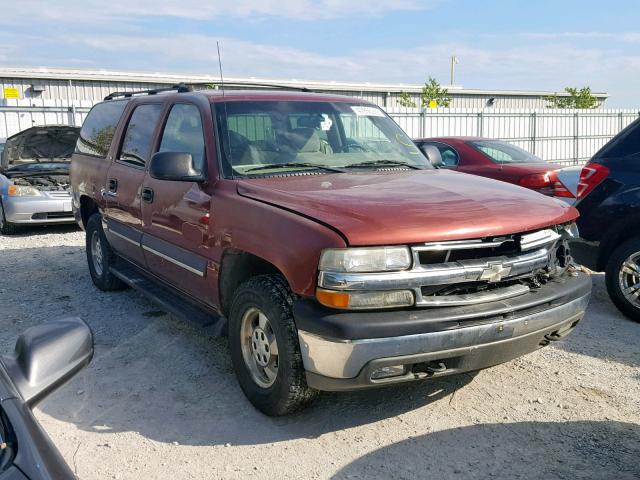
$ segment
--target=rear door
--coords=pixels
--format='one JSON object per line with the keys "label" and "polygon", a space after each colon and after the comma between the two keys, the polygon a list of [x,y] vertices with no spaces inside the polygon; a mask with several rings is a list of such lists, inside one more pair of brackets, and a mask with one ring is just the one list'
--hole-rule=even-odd
{"label": "rear door", "polygon": [[135,106],[129,113],[129,117],[114,161],[108,169],[104,196],[106,200],[105,217],[107,227],[105,231],[110,242],[120,254],[140,265],[144,265],[144,258],[141,248],[142,227],[141,196],[142,184],[156,134],[162,107],[162,103],[143,103]]}
{"label": "rear door", "polygon": [[[142,216],[144,220],[142,242],[147,268],[153,273],[174,287],[206,303],[213,303],[215,289],[208,274],[209,236],[209,218],[211,206],[211,197],[207,185],[202,183],[158,180],[146,175],[142,189]],[[196,103],[182,101],[172,105],[167,112],[159,138],[157,151],[190,153],[198,170],[206,173],[207,157],[203,124],[205,119]],[[207,113],[211,124],[211,114],[207,107]]]}

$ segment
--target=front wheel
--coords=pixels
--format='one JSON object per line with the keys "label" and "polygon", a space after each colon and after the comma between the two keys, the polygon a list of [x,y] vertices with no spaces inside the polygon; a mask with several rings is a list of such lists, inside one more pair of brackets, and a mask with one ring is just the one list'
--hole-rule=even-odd
{"label": "front wheel", "polygon": [[16,233],[17,229],[16,225],[11,223],[7,222],[5,214],[4,207],[0,200],[0,233],[4,235],[11,235]]}
{"label": "front wheel", "polygon": [[318,393],[307,386],[305,374],[292,312],[292,295],[286,282],[280,275],[261,275],[248,280],[240,286],[233,297],[229,318],[229,344],[233,364],[240,386],[247,397],[256,408],[267,415],[274,416],[286,415],[302,408],[310,403]]}
{"label": "front wheel", "polygon": [[126,288],[126,285],[112,273],[110,269],[115,263],[117,257],[106,239],[102,226],[101,216],[98,214],[93,214],[87,222],[86,229],[86,250],[88,265],[92,281],[100,290],[107,291],[120,290]]}
{"label": "front wheel", "polygon": [[609,259],[607,263],[605,275],[607,288],[609,294],[613,302],[621,312],[634,321],[640,322],[640,238],[635,238],[627,241],[616,248]]}

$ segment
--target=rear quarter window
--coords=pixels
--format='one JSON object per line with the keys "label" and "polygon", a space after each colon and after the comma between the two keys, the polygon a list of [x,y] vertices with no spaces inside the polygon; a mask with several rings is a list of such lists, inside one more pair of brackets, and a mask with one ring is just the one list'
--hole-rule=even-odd
{"label": "rear quarter window", "polygon": [[640,156],[640,120],[636,120],[622,131],[601,149],[593,158],[620,158],[634,156]]}
{"label": "rear quarter window", "polygon": [[84,122],[76,146],[76,153],[102,157],[106,157],[110,147],[118,124],[127,103],[126,101],[111,101],[98,104],[92,108]]}

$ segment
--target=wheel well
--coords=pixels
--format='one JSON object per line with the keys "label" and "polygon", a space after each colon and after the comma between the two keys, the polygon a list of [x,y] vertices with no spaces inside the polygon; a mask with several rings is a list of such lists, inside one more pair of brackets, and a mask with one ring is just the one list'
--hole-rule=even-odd
{"label": "wheel well", "polygon": [[609,235],[606,241],[601,244],[600,249],[600,254],[598,260],[598,268],[603,271],[613,251],[622,243],[634,238],[640,238],[638,234],[638,224],[635,222],[629,222],[613,230],[612,234]]}
{"label": "wheel well", "polygon": [[86,227],[87,223],[89,219],[94,213],[98,213],[99,211],[98,207],[94,200],[87,196],[82,196],[80,199],[80,210],[83,227],[87,228]]}
{"label": "wheel well", "polygon": [[224,254],[221,264],[219,287],[220,298],[222,313],[227,316],[233,294],[239,285],[252,277],[265,274],[282,274],[279,269],[269,262],[261,258],[249,253],[238,251],[229,251]]}

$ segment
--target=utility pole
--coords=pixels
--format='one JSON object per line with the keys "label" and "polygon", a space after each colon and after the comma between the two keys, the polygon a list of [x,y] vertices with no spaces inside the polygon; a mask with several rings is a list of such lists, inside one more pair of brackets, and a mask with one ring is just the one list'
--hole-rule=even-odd
{"label": "utility pole", "polygon": [[451,58],[451,65],[450,84],[451,86],[455,85],[455,65],[459,63],[458,59],[454,54]]}

